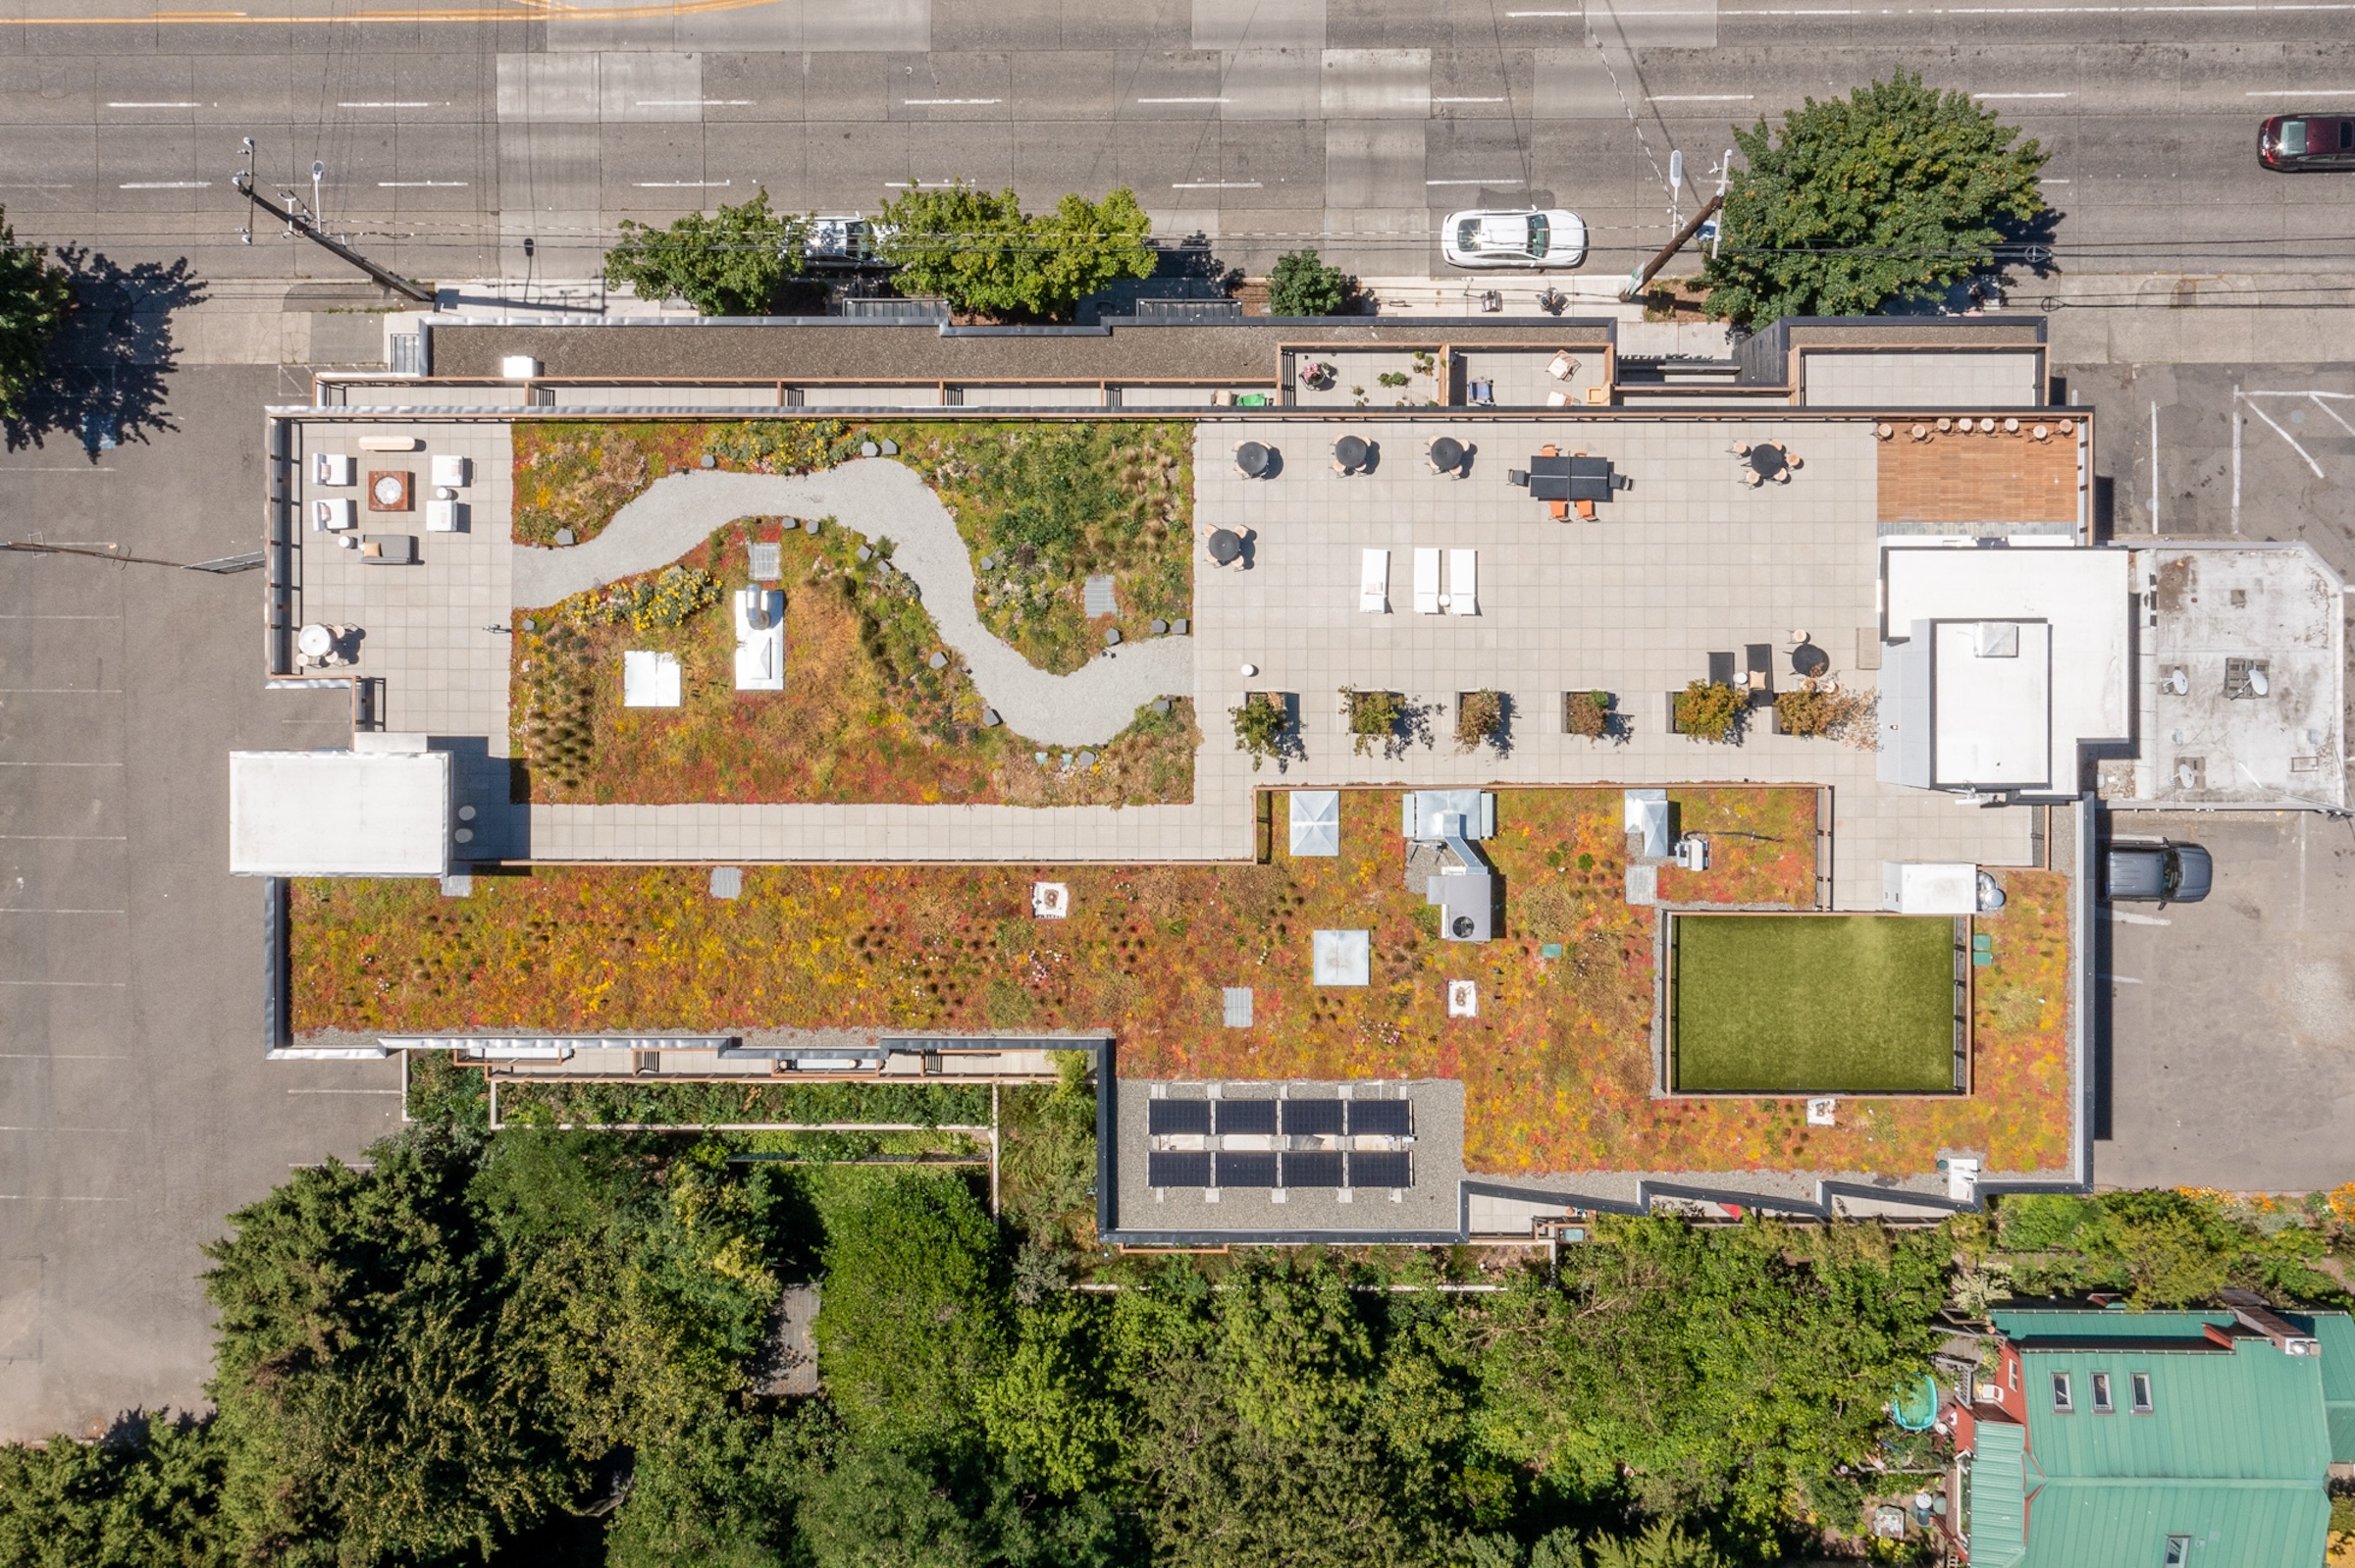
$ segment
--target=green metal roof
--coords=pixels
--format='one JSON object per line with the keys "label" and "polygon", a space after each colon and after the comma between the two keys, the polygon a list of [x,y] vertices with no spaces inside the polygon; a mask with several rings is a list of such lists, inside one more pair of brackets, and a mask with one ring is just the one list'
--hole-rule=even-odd
{"label": "green metal roof", "polygon": [[[2017,1568],[2157,1568],[2171,1535],[2191,1537],[2193,1568],[2268,1568],[2322,1559],[2328,1523],[2327,1472],[2332,1449],[2323,1375],[2331,1354],[2291,1357],[2263,1338],[2239,1338],[2230,1348],[2207,1346],[2204,1329],[2233,1322],[2227,1313],[1998,1312],[1995,1322],[2023,1351],[2027,1419],[2026,1530]],[[2059,1373],[2070,1379],[2073,1412],[2054,1411],[2050,1379]],[[2152,1413],[2131,1413],[2133,1375],[2151,1379]],[[2092,1379],[2098,1373],[2109,1378],[2113,1413],[2096,1413]],[[1974,1511],[1972,1568],[1989,1568],[1979,1555]],[[2355,1379],[2355,1335],[2350,1335],[2347,1374]]]}
{"label": "green metal roof", "polygon": [[2026,1465],[2024,1455],[2025,1429],[2009,1423],[1983,1421],[1975,1427],[1974,1455],[1969,1474],[1966,1522],[1971,1568],[2015,1568],[2026,1557]]}
{"label": "green metal roof", "polygon": [[2355,1463],[2355,1320],[2342,1312],[2290,1316],[2289,1321],[2313,1334],[2322,1343],[2322,1380],[2332,1463]]}

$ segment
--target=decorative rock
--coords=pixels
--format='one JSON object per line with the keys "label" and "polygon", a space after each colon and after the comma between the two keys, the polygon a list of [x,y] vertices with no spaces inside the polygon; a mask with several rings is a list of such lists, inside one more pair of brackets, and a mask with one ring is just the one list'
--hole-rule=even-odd
{"label": "decorative rock", "polygon": [[986,572],[995,568],[995,556],[984,554],[979,560],[978,565],[980,570]]}
{"label": "decorative rock", "polygon": [[856,558],[862,562],[866,562],[872,559],[873,552],[870,547],[863,545],[856,550]]}
{"label": "decorative rock", "polygon": [[984,728],[995,728],[1003,721],[995,708],[985,706],[982,712],[982,723]]}
{"label": "decorative rock", "polygon": [[861,444],[861,454],[865,457],[874,457],[880,454],[880,448],[874,441],[867,441]]}
{"label": "decorative rock", "polygon": [[936,671],[940,670],[946,667],[949,661],[945,653],[935,651],[927,660],[928,667]]}
{"label": "decorative rock", "polygon": [[1246,662],[1240,666],[1240,673],[1246,678],[1258,676],[1259,668],[1256,664]]}
{"label": "decorative rock", "polygon": [[1169,630],[1169,623],[1164,619],[1156,617],[1150,621],[1151,631],[1156,635],[1165,635]]}
{"label": "decorative rock", "polygon": [[1118,646],[1123,640],[1122,634],[1118,628],[1109,628],[1104,635],[1104,640],[1107,647]]}
{"label": "decorative rock", "polygon": [[573,545],[576,537],[573,531],[568,528],[559,528],[554,536],[555,544],[560,547],[565,547]]}
{"label": "decorative rock", "polygon": [[881,455],[890,456],[898,455],[900,449],[895,441],[885,440],[879,443]]}
{"label": "decorative rock", "polygon": [[1044,766],[1048,764],[1050,758],[1048,753],[1041,751],[1033,754],[1035,762],[1039,765]]}
{"label": "decorative rock", "polygon": [[1190,622],[1187,618],[1178,618],[1171,623],[1171,634],[1182,636],[1188,635]]}
{"label": "decorative rock", "polygon": [[1165,715],[1170,712],[1172,705],[1169,699],[1161,698],[1154,701],[1151,705],[1151,710],[1158,715]]}
{"label": "decorative rock", "polygon": [[1077,756],[1076,765],[1082,768],[1093,766],[1097,759],[1096,753],[1082,750]]}
{"label": "decorative rock", "polygon": [[816,537],[820,531],[820,520],[815,518],[804,519],[801,526],[806,535]]}
{"label": "decorative rock", "polygon": [[712,469],[717,467],[717,458],[714,454],[705,453],[701,459],[701,466],[706,469]]}
{"label": "decorative rock", "polygon": [[537,623],[535,618],[525,617],[521,624],[524,631],[528,633],[538,631]]}

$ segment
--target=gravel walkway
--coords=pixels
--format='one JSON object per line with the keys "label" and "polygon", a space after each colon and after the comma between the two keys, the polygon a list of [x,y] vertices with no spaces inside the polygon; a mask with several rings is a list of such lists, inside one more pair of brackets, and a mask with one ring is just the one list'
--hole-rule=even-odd
{"label": "gravel walkway", "polygon": [[1130,725],[1139,706],[1161,696],[1190,695],[1195,687],[1192,639],[1166,636],[1107,651],[1076,672],[1060,676],[1043,672],[981,626],[974,607],[974,575],[967,549],[939,498],[912,470],[889,458],[855,460],[815,475],[793,477],[701,471],[664,477],[620,510],[597,539],[562,549],[513,548],[513,596],[518,606],[542,607],[602,584],[671,562],[731,520],[752,515],[831,516],[843,527],[895,542],[894,564],[914,580],[946,644],[963,654],[977,689],[1013,731],[1036,743],[1063,748],[1103,744]]}

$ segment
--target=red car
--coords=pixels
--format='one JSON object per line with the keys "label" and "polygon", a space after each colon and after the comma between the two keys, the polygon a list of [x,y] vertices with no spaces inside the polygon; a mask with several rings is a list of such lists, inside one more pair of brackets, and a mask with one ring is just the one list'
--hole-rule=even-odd
{"label": "red car", "polygon": [[2338,116],[2293,115],[2273,117],[2262,124],[2257,151],[2262,167],[2280,172],[2355,171],[2355,119]]}

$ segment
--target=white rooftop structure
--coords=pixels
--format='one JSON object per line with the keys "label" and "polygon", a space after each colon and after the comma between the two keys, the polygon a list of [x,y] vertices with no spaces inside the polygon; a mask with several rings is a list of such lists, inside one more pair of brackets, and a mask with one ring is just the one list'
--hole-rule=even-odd
{"label": "white rooftop structure", "polygon": [[1339,793],[1334,790],[1288,792],[1288,851],[1292,857],[1337,857],[1339,850]]}
{"label": "white rooftop structure", "polygon": [[1933,915],[1968,915],[1977,913],[1977,866],[1967,862],[1888,862],[1883,863],[1884,907],[1899,914]]}
{"label": "white rooftop structure", "polygon": [[2085,747],[2131,741],[2132,554],[2117,548],[1891,548],[1883,550],[1883,657],[1879,776],[1885,782],[1945,790],[2073,796]]}
{"label": "white rooftop structure", "polygon": [[414,737],[415,750],[231,753],[231,867],[234,874],[271,876],[441,876],[448,871],[452,791],[450,754],[424,750],[422,737]]}

